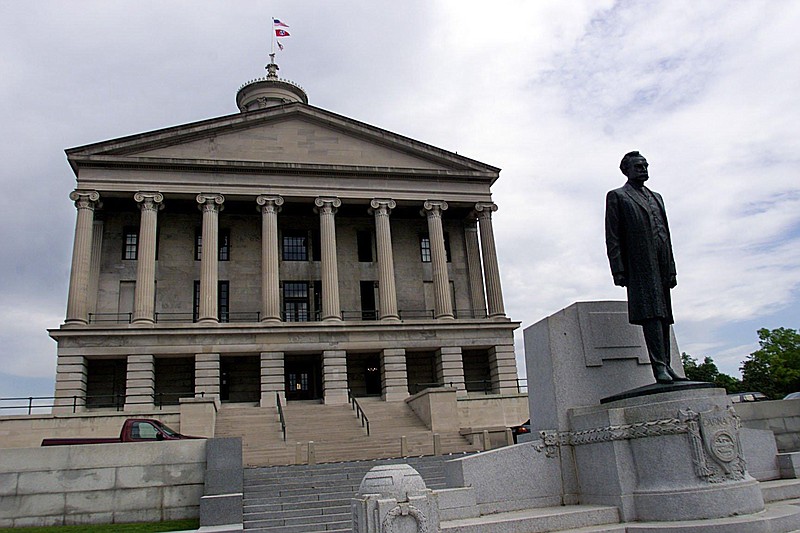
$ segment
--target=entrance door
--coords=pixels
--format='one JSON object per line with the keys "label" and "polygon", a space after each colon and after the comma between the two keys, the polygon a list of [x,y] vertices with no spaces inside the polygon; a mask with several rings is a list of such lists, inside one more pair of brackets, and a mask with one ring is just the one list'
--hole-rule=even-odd
{"label": "entrance door", "polygon": [[298,400],[313,400],[321,398],[321,363],[319,357],[307,356],[309,357],[299,357],[287,358],[285,362],[285,393],[287,401]]}
{"label": "entrance door", "polygon": [[378,396],[382,394],[381,381],[380,361],[378,356],[367,358],[365,370],[365,381],[366,395],[371,396]]}

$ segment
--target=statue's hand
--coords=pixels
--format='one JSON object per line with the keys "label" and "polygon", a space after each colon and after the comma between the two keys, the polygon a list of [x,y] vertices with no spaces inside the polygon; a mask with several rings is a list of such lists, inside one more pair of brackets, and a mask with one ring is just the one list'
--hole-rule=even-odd
{"label": "statue's hand", "polygon": [[670,276],[669,284],[669,288],[671,289],[677,286],[677,279],[675,275],[671,275],[673,276]]}
{"label": "statue's hand", "polygon": [[617,286],[625,287],[627,284],[627,278],[625,274],[623,273],[618,273],[613,275],[614,280],[614,284]]}

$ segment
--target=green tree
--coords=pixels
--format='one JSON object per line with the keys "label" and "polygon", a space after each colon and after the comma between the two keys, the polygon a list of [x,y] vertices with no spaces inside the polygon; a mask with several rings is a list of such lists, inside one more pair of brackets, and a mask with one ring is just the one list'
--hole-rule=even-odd
{"label": "green tree", "polygon": [[713,383],[718,387],[725,388],[728,393],[740,392],[742,384],[738,379],[720,372],[711,357],[705,357],[702,363],[698,363],[697,359],[684,352],[682,355],[682,361],[686,377],[693,381],[699,381]]}
{"label": "green tree", "polygon": [[773,399],[779,399],[791,392],[800,391],[800,334],[797,330],[786,328],[779,328],[772,330],[764,328],[758,330],[760,348],[749,355],[742,365],[743,386],[749,390],[762,392]]}

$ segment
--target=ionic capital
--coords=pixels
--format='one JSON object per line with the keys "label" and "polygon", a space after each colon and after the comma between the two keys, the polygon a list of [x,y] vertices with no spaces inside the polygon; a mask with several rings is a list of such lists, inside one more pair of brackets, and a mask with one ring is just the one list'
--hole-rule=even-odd
{"label": "ionic capital", "polygon": [[442,212],[448,209],[448,205],[446,201],[440,200],[426,200],[423,205],[423,209],[420,213],[424,216],[433,217],[440,217]]}
{"label": "ionic capital", "polygon": [[99,201],[100,197],[99,193],[97,191],[75,190],[70,193],[69,198],[74,202],[77,209],[86,209],[93,210],[101,206]]}
{"label": "ionic capital", "polygon": [[162,210],[164,206],[163,202],[164,198],[162,193],[156,192],[147,192],[141,191],[134,194],[134,199],[139,205],[140,210],[146,210],[155,211]]}
{"label": "ionic capital", "polygon": [[370,205],[369,214],[373,214],[383,216],[388,216],[391,212],[396,206],[396,202],[392,199],[380,199],[376,198],[371,200]]}
{"label": "ionic capital", "polygon": [[474,211],[476,212],[476,216],[481,217],[481,216],[491,218],[491,213],[497,211],[498,207],[495,203],[491,202],[477,202],[474,207]]}
{"label": "ionic capital", "polygon": [[224,197],[222,194],[206,193],[201,193],[197,195],[196,200],[199,204],[198,209],[205,211],[222,211],[223,207]]}
{"label": "ionic capital", "polygon": [[279,213],[285,200],[280,196],[268,195],[260,195],[255,199],[259,207],[255,208],[263,214]]}
{"label": "ionic capital", "polygon": [[337,209],[337,208],[341,206],[341,200],[337,197],[317,197],[314,202],[316,207],[315,210],[318,213],[326,213],[335,214]]}

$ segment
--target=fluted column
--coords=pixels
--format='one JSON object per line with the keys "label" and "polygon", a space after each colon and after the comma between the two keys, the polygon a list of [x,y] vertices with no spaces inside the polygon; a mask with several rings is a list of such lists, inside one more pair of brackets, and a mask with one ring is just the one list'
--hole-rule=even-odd
{"label": "fluted column", "polygon": [[315,201],[316,210],[320,217],[321,251],[322,286],[322,321],[329,321],[341,320],[341,313],[339,300],[338,269],[336,250],[335,213],[342,202],[337,198],[327,198],[317,197]]}
{"label": "fluted column", "polygon": [[497,204],[479,202],[475,206],[479,222],[481,244],[488,308],[488,317],[494,317],[505,316],[500,277],[492,224],[491,214],[498,209]]}
{"label": "fluted column", "polygon": [[87,296],[91,263],[94,210],[99,204],[100,194],[96,191],[88,191],[74,190],[69,197],[75,204],[77,214],[72,259],[65,324],[88,324],[88,300]]}
{"label": "fluted column", "polygon": [[472,303],[472,309],[475,317],[482,318],[486,312],[486,300],[483,282],[483,275],[478,237],[477,222],[477,218],[471,217],[465,221],[465,239],[467,258],[467,263]]}
{"label": "fluted column", "polygon": [[154,323],[155,276],[157,222],[157,212],[163,208],[163,195],[157,192],[138,192],[134,195],[134,199],[139,205],[141,214],[138,241],[137,270],[134,301],[133,323]]}
{"label": "fluted column", "polygon": [[256,199],[262,215],[262,290],[261,321],[281,322],[279,278],[278,232],[277,216],[285,199],[279,196],[260,195]]}
{"label": "fluted column", "polygon": [[375,218],[376,232],[376,240],[378,256],[379,296],[380,320],[399,320],[394,269],[394,265],[389,215],[396,206],[396,201],[389,199],[372,199],[370,205]]}
{"label": "fluted column", "polygon": [[449,208],[445,201],[427,200],[424,204],[424,213],[427,218],[431,251],[432,271],[434,291],[434,318],[454,318],[453,313],[449,280],[442,222],[442,212]]}
{"label": "fluted column", "polygon": [[195,198],[202,212],[202,245],[200,291],[200,295],[198,321],[218,322],[218,214],[223,208],[224,196],[220,194],[201,194]]}

